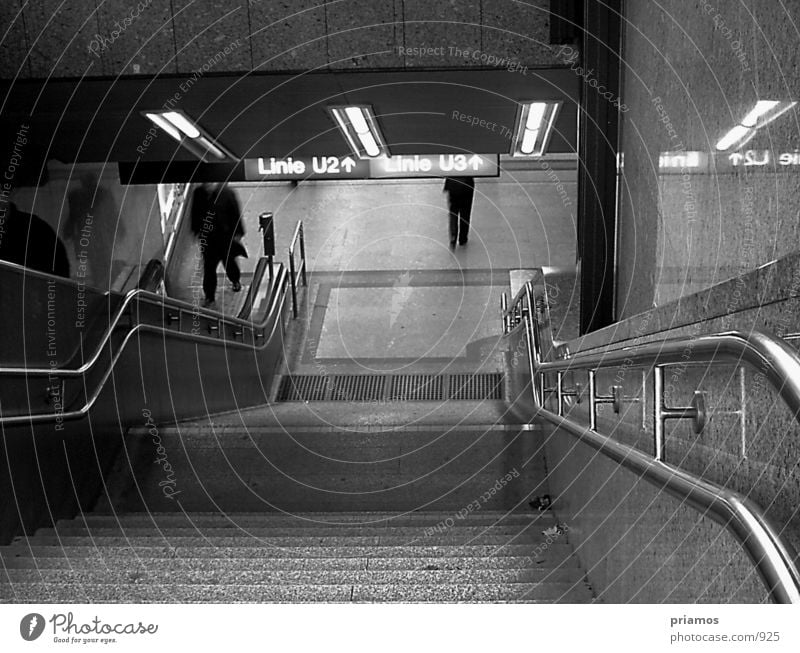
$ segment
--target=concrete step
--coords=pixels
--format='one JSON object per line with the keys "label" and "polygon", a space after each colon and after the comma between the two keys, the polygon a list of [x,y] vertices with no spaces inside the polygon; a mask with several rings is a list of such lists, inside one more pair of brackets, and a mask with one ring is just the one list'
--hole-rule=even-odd
{"label": "concrete step", "polygon": [[406,535],[342,535],[335,531],[329,535],[280,536],[269,532],[263,536],[232,535],[176,534],[166,531],[163,535],[121,536],[90,535],[80,536],[40,535],[24,540],[15,540],[12,545],[78,547],[115,547],[128,546],[132,547],[166,545],[173,547],[186,548],[197,546],[238,548],[269,547],[304,548],[318,546],[346,548],[372,546],[428,546],[483,545],[528,544],[532,546],[543,543],[546,538],[539,531],[526,531],[507,534],[495,534],[493,530],[481,530],[474,533],[461,531],[471,529],[453,529],[442,534],[427,535],[415,529],[413,533]]}
{"label": "concrete step", "polygon": [[305,513],[287,514],[276,512],[238,513],[128,513],[117,515],[85,514],[70,520],[60,520],[56,527],[123,528],[139,527],[168,528],[250,528],[266,526],[281,528],[301,528],[357,525],[383,527],[413,527],[428,528],[447,523],[448,518],[456,526],[507,526],[540,523],[546,526],[555,522],[552,512],[503,512],[480,510],[469,510],[465,508],[456,512],[415,512],[401,513],[367,512]]}
{"label": "concrete step", "polygon": [[10,569],[0,573],[0,578],[14,587],[30,583],[91,585],[112,584],[121,586],[146,584],[155,585],[175,584],[180,585],[198,584],[203,585],[259,585],[263,584],[286,585],[339,585],[343,584],[362,585],[395,584],[399,585],[448,584],[479,584],[565,582],[573,581],[576,576],[574,569],[436,569],[436,565],[427,565],[431,569],[371,570],[216,570],[200,569],[188,570],[179,568],[168,570],[129,569],[116,567],[111,569],[34,570],[26,569]]}
{"label": "concrete step", "polygon": [[21,538],[22,542],[43,537],[125,537],[129,538],[148,537],[168,538],[179,537],[201,537],[205,538],[243,536],[262,538],[277,537],[369,537],[390,536],[412,538],[427,538],[438,533],[443,535],[451,530],[461,536],[497,535],[512,536],[539,532],[541,537],[541,530],[553,523],[543,521],[537,526],[532,523],[508,526],[469,526],[438,524],[427,527],[413,526],[408,527],[380,526],[365,526],[355,523],[348,525],[307,527],[295,526],[243,526],[232,524],[226,527],[197,526],[193,527],[172,527],[165,529],[155,526],[121,526],[87,527],[60,525],[56,529],[48,528],[39,529],[34,538]]}
{"label": "concrete step", "polygon": [[[269,510],[302,511],[457,510],[486,495],[485,509],[512,509],[524,504],[527,495],[542,493],[546,478],[541,432],[498,429],[434,428],[385,433],[363,433],[283,431],[259,432],[233,431],[221,436],[210,430],[168,429],[159,433],[160,455],[151,435],[139,432],[126,436],[126,446],[109,477],[114,479],[107,498],[98,507],[105,511],[226,511]],[[152,464],[158,458],[163,464]]]}
{"label": "concrete step", "polygon": [[193,546],[179,547],[167,545],[104,545],[99,547],[92,545],[66,547],[61,545],[13,545],[0,549],[0,558],[3,562],[17,558],[57,558],[71,560],[93,560],[100,564],[115,565],[128,560],[142,558],[171,559],[219,559],[238,558],[257,559],[272,558],[295,559],[360,558],[374,560],[385,558],[444,558],[467,557],[475,558],[498,557],[528,558],[533,565],[542,562],[556,565],[571,557],[572,550],[569,544],[556,541],[546,547],[529,544],[479,545],[429,545],[363,546],[306,546],[302,547],[256,546]]}
{"label": "concrete step", "polygon": [[87,558],[73,557],[3,557],[3,564],[7,570],[18,570],[27,574],[33,574],[28,580],[35,578],[39,571],[62,570],[75,572],[120,569],[125,569],[128,573],[163,574],[172,573],[178,570],[189,573],[197,572],[227,574],[244,572],[293,571],[356,571],[379,570],[436,571],[443,570],[525,570],[545,574],[549,580],[554,574],[559,581],[561,573],[574,578],[578,564],[573,556],[552,560],[543,553],[537,556],[508,556],[498,555],[483,557],[389,557],[385,558],[363,557],[326,557],[196,558],[177,557],[141,558],[118,556],[102,557],[96,553]]}
{"label": "concrete step", "polygon": [[420,585],[396,585],[388,584],[366,585],[228,585],[90,585],[27,583],[10,586],[6,584],[0,585],[0,602],[31,603],[192,603],[281,602],[301,603],[320,602],[507,602],[589,603],[592,599],[590,589],[583,583],[547,583]]}

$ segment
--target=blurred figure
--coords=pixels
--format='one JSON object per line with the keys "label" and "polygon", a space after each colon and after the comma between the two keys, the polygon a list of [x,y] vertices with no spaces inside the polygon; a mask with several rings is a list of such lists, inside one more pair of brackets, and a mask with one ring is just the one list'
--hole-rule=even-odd
{"label": "blurred figure", "polygon": [[474,177],[446,177],[443,190],[448,195],[449,221],[450,246],[454,247],[457,240],[460,245],[467,245],[469,231],[474,190]]}
{"label": "blurred figure", "polygon": [[192,200],[191,223],[192,230],[198,238],[204,266],[203,287],[205,298],[203,305],[207,307],[214,305],[217,285],[217,269],[220,262],[224,264],[227,275],[232,284],[232,292],[239,292],[241,288],[239,267],[236,261],[237,256],[247,257],[247,253],[240,240],[245,233],[238,201],[233,190],[223,183],[204,185],[195,189]]}
{"label": "blurred figure", "polygon": [[99,184],[98,175],[93,172],[84,172],[80,178],[80,186],[69,192],[68,197],[69,214],[65,222],[64,234],[72,243],[76,258],[79,262],[79,276],[87,278],[92,285],[108,290],[113,281],[112,261],[115,237],[122,239],[125,234],[124,226],[118,219],[118,207],[111,192]]}
{"label": "blurred figure", "polygon": [[21,265],[42,272],[68,278],[70,274],[70,268],[65,246],[56,233],[44,220],[35,215],[19,211],[12,201],[7,206],[4,216],[0,207],[0,259]]}

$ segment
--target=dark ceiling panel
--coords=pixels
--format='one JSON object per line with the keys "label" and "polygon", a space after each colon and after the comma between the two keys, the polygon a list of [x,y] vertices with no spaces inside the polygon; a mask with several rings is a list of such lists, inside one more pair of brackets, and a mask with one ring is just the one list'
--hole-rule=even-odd
{"label": "dark ceiling panel", "polygon": [[[171,105],[183,110],[232,151],[241,157],[331,154],[344,156],[348,149],[326,110],[326,105],[349,102],[365,102],[373,105],[392,153],[400,154],[466,151],[503,154],[509,150],[508,130],[512,130],[518,100],[557,99],[564,100],[550,152],[574,152],[576,148],[576,100],[579,80],[564,68],[521,71],[420,71],[278,75],[221,76],[51,82],[42,87],[40,82],[15,84],[0,117],[5,132],[24,118],[35,123],[38,131],[51,141],[46,157],[69,161],[151,161],[194,160],[192,155],[179,147],[165,134],[152,138],[150,123],[139,112]],[[459,119],[463,114],[485,122],[474,125]]]}

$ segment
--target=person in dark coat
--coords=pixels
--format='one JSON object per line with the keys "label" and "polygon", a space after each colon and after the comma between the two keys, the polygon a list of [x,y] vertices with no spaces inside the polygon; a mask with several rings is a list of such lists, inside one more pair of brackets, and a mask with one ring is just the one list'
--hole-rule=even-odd
{"label": "person in dark coat", "polygon": [[460,245],[467,245],[474,190],[474,177],[447,177],[444,184],[443,191],[447,193],[448,199],[450,244],[453,248],[457,240]]}
{"label": "person in dark coat", "polygon": [[69,261],[64,244],[57,236],[55,230],[38,216],[20,211],[13,202],[4,205],[0,202],[0,259],[21,265],[45,273],[69,278],[70,273]]}
{"label": "person in dark coat", "polygon": [[236,260],[237,256],[247,257],[246,251],[240,240],[245,233],[238,201],[234,192],[225,184],[205,184],[194,191],[192,201],[191,221],[192,230],[198,237],[204,265],[203,288],[205,297],[204,306],[214,305],[217,285],[217,269],[220,262],[224,264],[226,273],[232,284],[233,293],[241,290],[241,273]]}

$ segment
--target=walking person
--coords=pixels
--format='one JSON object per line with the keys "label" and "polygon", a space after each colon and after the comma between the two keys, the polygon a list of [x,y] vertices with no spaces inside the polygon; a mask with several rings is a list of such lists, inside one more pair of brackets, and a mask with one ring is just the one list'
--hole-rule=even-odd
{"label": "walking person", "polygon": [[456,240],[462,246],[467,245],[474,191],[474,177],[446,177],[443,190],[448,195],[449,221],[450,246],[455,248]]}
{"label": "walking person", "polygon": [[198,236],[203,261],[204,273],[203,277],[204,307],[214,306],[217,284],[217,269],[220,262],[224,264],[227,275],[232,284],[232,292],[239,292],[241,288],[240,279],[241,275],[236,256],[248,257],[246,251],[240,240],[245,233],[241,217],[240,207],[235,193],[226,183],[205,184],[194,191],[192,205],[192,230]]}

